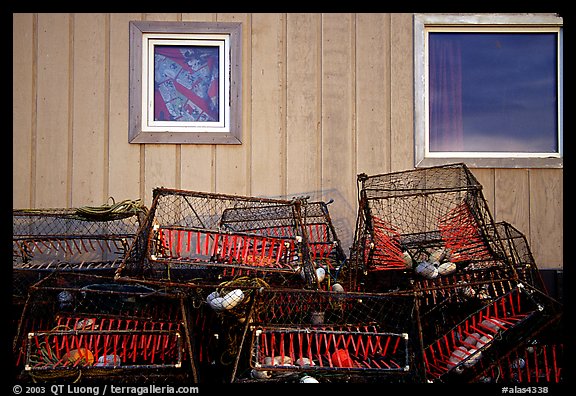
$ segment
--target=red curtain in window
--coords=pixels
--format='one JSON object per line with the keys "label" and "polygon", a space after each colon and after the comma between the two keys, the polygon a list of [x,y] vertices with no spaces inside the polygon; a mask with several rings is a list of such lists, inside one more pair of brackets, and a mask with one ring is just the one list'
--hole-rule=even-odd
{"label": "red curtain in window", "polygon": [[430,142],[430,151],[463,151],[462,88],[462,68],[461,49],[459,43],[444,38],[430,40],[429,67],[429,116],[430,128],[429,132]]}

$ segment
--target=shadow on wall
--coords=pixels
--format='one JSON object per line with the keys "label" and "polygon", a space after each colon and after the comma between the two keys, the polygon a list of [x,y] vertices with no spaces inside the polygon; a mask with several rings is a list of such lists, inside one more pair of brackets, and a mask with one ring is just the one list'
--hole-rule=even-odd
{"label": "shadow on wall", "polygon": [[285,199],[290,199],[303,196],[308,197],[308,202],[315,202],[322,201],[328,203],[328,208],[330,217],[337,234],[339,240],[345,253],[349,255],[351,247],[353,243],[355,230],[357,213],[357,202],[348,202],[347,200],[338,189],[327,189],[329,190],[298,192],[290,193],[283,196],[268,196],[268,198]]}

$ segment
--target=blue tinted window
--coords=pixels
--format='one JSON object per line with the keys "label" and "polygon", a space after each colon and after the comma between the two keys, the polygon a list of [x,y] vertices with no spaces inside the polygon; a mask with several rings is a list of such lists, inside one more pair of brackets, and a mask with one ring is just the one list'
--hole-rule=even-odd
{"label": "blue tinted window", "polygon": [[559,152],[558,133],[558,118],[557,33],[538,33],[430,32],[429,40],[429,139],[431,152],[498,152],[555,153]]}

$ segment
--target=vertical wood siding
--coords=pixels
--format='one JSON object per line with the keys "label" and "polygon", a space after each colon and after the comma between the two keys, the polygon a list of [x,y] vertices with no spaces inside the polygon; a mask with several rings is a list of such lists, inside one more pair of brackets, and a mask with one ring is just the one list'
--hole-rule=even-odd
{"label": "vertical wood siding", "polygon": [[[110,196],[117,200],[141,198],[150,206],[153,189],[159,186],[257,196],[284,197],[307,195],[313,199],[334,200],[330,212],[346,250],[352,243],[357,210],[357,173],[375,174],[414,168],[412,14],[295,14],[263,13],[252,14],[186,13],[162,14],[115,14],[13,14],[13,208],[68,207],[105,204]],[[128,24],[130,20],[181,21],[231,21],[243,23],[243,120],[243,143],[239,146],[128,144],[128,103],[129,51]],[[495,221],[508,221],[526,235],[539,268],[562,268],[563,264],[563,169],[472,169],[481,183]]]}

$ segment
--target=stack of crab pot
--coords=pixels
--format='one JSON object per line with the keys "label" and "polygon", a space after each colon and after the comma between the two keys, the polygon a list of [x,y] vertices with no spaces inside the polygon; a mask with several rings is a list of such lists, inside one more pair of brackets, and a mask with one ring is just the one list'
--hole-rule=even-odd
{"label": "stack of crab pot", "polygon": [[126,200],[115,204],[90,207],[47,209],[22,209],[13,211],[13,267],[14,301],[17,305],[18,318],[15,322],[13,343],[14,371],[19,381],[98,381],[104,378],[117,381],[165,380],[177,378],[192,378],[187,367],[190,361],[186,353],[186,343],[181,296],[155,288],[137,284],[130,285],[117,282],[114,276],[145,220],[148,209],[138,201]]}
{"label": "stack of crab pot", "polygon": [[346,277],[345,265],[346,258],[328,214],[327,204],[320,202],[309,202],[307,197],[297,197],[288,200],[161,188],[154,189],[152,205],[145,223],[128,253],[116,273],[116,281],[142,284],[179,290],[187,294],[189,310],[188,322],[195,366],[200,382],[229,382],[239,364],[238,360],[251,322],[249,318],[261,290],[287,288],[302,290],[322,290]]}
{"label": "stack of crab pot", "polygon": [[424,382],[473,382],[495,378],[485,375],[530,338],[542,333],[550,324],[558,322],[561,315],[561,305],[543,291],[541,282],[535,274],[536,266],[521,259],[518,254],[519,244],[511,239],[508,224],[495,223],[482,193],[482,187],[466,164],[453,164],[370,176],[358,174],[359,206],[354,244],[351,250],[350,265],[357,274],[357,289],[381,293],[412,291],[416,297],[414,319],[417,324],[417,362]]}
{"label": "stack of crab pot", "polygon": [[20,284],[19,315],[13,343],[14,365],[20,381],[95,381],[112,378],[115,382],[258,383],[383,383],[562,382],[563,338],[557,336],[562,324],[562,304],[548,294],[524,235],[507,222],[495,223],[482,193],[482,187],[464,163],[376,175],[358,174],[358,210],[353,242],[347,258],[329,214],[329,204],[305,198],[279,199],[162,188],[154,188],[151,209],[111,218],[86,218],[72,210],[14,212],[14,282]]}

